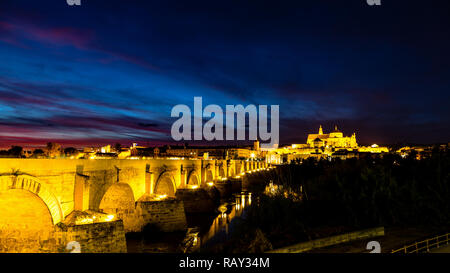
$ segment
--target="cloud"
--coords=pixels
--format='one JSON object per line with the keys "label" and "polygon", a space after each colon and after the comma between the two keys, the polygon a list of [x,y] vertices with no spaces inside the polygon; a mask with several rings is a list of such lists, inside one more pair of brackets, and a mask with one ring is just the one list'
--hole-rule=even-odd
{"label": "cloud", "polygon": [[0,21],[0,29],[3,37],[8,37],[17,41],[20,39],[27,39],[36,41],[42,43],[60,46],[70,45],[76,48],[84,50],[88,49],[88,46],[94,39],[92,30],[83,30],[75,28],[65,27],[59,28],[41,28],[37,26],[23,23],[15,23]]}
{"label": "cloud", "polygon": [[[13,138],[19,139],[21,137],[35,143],[55,139],[62,139],[63,136],[76,142],[86,139],[97,139],[101,140],[108,138],[113,139],[154,140],[169,139],[170,127],[167,120],[153,120],[159,116],[148,111],[137,109],[131,105],[124,105],[119,97],[115,97],[118,103],[110,103],[100,100],[90,100],[76,95],[82,92],[87,92],[86,87],[69,84],[56,84],[41,82],[18,81],[5,77],[0,77],[0,107],[7,107],[8,111],[4,111],[0,117],[0,129],[1,143]],[[125,97],[130,94],[118,92]]]}
{"label": "cloud", "polygon": [[84,29],[72,27],[43,27],[22,22],[13,22],[0,21],[0,41],[25,49],[32,49],[26,43],[31,40],[41,44],[60,47],[65,46],[70,46],[82,51],[89,51],[106,56],[97,58],[98,63],[108,64],[113,61],[118,60],[140,66],[155,71],[161,70],[157,66],[148,62],[141,57],[134,56],[126,53],[101,46],[95,34],[94,30],[90,29]]}

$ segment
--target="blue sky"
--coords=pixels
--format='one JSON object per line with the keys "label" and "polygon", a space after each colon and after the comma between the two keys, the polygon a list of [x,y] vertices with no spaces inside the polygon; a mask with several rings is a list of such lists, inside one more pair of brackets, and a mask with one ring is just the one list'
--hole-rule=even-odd
{"label": "blue sky", "polygon": [[128,144],[132,142],[155,144],[174,142],[170,136],[170,127],[175,119],[170,117],[171,108],[177,104],[193,105],[193,96],[202,96],[205,104],[245,104],[280,105],[280,138],[282,143],[303,143],[307,133],[315,132],[321,123],[327,132],[337,124],[347,136],[356,131],[359,142],[368,143],[417,142],[421,143],[446,142],[450,141],[449,110],[450,53],[449,4],[445,1],[383,1],[380,7],[368,6],[364,0],[336,1],[190,1],[82,1],[82,6],[68,6],[65,1],[42,1],[3,0],[0,4],[0,147],[13,144],[40,145],[52,140],[66,145],[95,145],[118,142]]}

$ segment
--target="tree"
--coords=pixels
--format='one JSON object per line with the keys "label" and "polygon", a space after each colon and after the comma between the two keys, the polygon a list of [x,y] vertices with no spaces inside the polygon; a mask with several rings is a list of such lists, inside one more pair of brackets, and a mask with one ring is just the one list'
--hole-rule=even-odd
{"label": "tree", "polygon": [[64,149],[64,153],[66,157],[74,156],[78,154],[78,150],[73,147],[68,147]]}
{"label": "tree", "polygon": [[45,153],[44,152],[42,149],[36,149],[33,151],[33,155],[31,156],[35,157],[44,156]]}
{"label": "tree", "polygon": [[20,157],[22,156],[23,148],[19,146],[12,146],[8,151],[9,154],[16,157]]}
{"label": "tree", "polygon": [[55,157],[60,156],[61,152],[61,146],[59,144],[50,142],[48,143],[47,144],[47,155],[50,157]]}
{"label": "tree", "polygon": [[115,151],[118,153],[122,152],[121,151],[121,147],[122,148],[120,143],[116,143],[114,146]]}

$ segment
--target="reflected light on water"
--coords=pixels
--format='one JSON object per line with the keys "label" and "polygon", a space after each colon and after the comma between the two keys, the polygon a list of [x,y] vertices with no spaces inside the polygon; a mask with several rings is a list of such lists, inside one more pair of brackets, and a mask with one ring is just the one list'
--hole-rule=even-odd
{"label": "reflected light on water", "polygon": [[228,234],[229,226],[232,220],[236,217],[241,217],[245,207],[251,204],[251,193],[243,193],[235,196],[235,204],[231,205],[231,210],[226,212],[223,209],[224,206],[220,207],[219,209],[221,212],[213,221],[208,232],[202,236],[200,242],[202,244],[206,242],[212,238],[221,231],[225,231],[225,234]]}

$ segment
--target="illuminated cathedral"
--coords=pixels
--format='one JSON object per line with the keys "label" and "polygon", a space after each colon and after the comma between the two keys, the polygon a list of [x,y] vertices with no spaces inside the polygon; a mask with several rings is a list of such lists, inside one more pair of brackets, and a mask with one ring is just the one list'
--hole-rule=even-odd
{"label": "illuminated cathedral", "polygon": [[309,134],[307,140],[307,146],[316,148],[321,147],[325,147],[329,148],[333,147],[340,148],[357,148],[358,146],[356,139],[356,134],[354,133],[348,137],[344,137],[342,132],[338,130],[337,126],[335,126],[334,131],[324,135],[322,127],[320,124],[319,130],[317,134]]}
{"label": "illuminated cathedral", "polygon": [[334,127],[334,131],[325,134],[321,125],[317,133],[313,134],[308,134],[307,140],[305,144],[293,144],[268,151],[266,158],[267,163],[276,164],[288,163],[294,160],[301,160],[312,157],[318,159],[335,158],[346,159],[360,156],[359,153],[375,153],[380,154],[389,152],[389,148],[379,146],[376,144],[369,146],[359,146],[356,140],[356,134],[354,133],[350,136],[344,136],[342,132],[338,130],[337,126]]}

